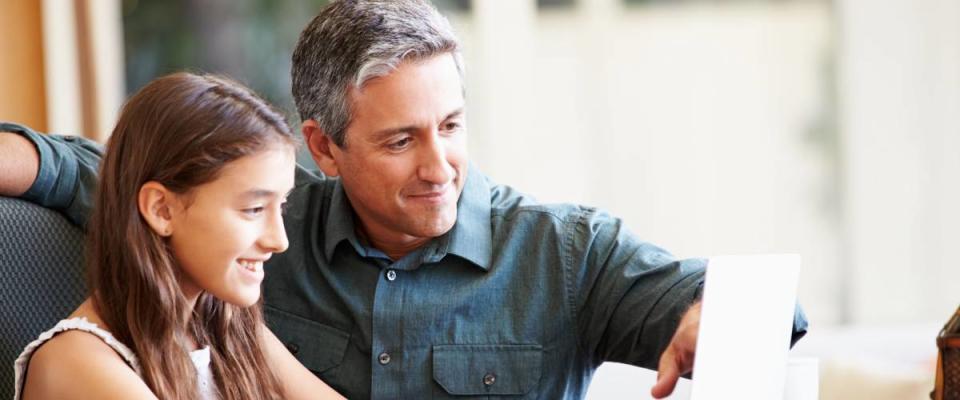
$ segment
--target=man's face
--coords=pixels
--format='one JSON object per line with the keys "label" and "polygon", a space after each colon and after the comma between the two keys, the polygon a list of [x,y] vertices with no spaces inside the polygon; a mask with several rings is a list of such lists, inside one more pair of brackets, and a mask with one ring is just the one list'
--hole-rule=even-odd
{"label": "man's face", "polygon": [[467,159],[464,98],[459,74],[451,54],[443,54],[422,60],[402,62],[391,74],[370,80],[361,89],[351,89],[352,119],[346,131],[346,144],[342,149],[332,144],[330,150],[347,195],[367,234],[374,240],[380,242],[409,243],[439,236],[450,230],[457,219],[457,203],[466,178]]}

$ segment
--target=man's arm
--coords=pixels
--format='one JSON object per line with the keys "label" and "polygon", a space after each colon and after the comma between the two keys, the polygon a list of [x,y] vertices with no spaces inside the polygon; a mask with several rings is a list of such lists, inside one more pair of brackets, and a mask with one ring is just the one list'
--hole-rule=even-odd
{"label": "man's arm", "polygon": [[39,167],[39,156],[33,144],[28,139],[15,133],[3,131],[0,135],[0,171],[4,171],[0,176],[0,196],[15,197],[20,196],[28,190],[35,180]]}
{"label": "man's arm", "polygon": [[[594,358],[595,363],[614,361],[658,370],[658,381],[650,392],[656,397],[664,397],[672,392],[678,378],[692,370],[700,317],[699,299],[702,291],[706,261],[701,259],[678,260],[664,250],[639,240],[623,226],[622,221],[600,212],[588,212],[580,220],[576,229],[568,230],[574,237],[566,242],[574,243],[568,254],[573,255],[572,276],[580,278],[574,284],[577,321],[581,344]],[[806,333],[807,324],[801,308],[796,306],[791,344],[795,342]]]}
{"label": "man's arm", "polygon": [[569,277],[575,278],[572,289],[578,333],[582,348],[592,356],[595,364],[610,361],[630,364],[653,370],[657,369],[660,357],[671,341],[683,316],[697,299],[705,271],[705,260],[679,260],[665,250],[640,240],[626,228],[621,220],[599,211],[585,209],[576,226],[564,230],[574,237],[566,238],[568,259],[572,260]]}
{"label": "man's arm", "polygon": [[[103,151],[102,146],[92,141],[78,137],[40,134],[23,125],[0,122],[0,137],[4,137],[6,142],[10,142],[12,147],[8,150],[0,148],[0,154],[11,155],[14,163],[26,158],[36,157],[34,164],[14,166],[21,171],[13,173],[10,179],[5,178],[4,191],[36,204],[59,211],[78,227],[85,228],[93,207],[93,194],[98,183],[98,170]],[[24,147],[23,138],[29,142],[29,147]],[[6,168],[7,161],[0,162]],[[8,139],[12,136],[19,136],[19,138]],[[29,186],[23,191],[25,185]]]}
{"label": "man's arm", "polygon": [[[0,121],[0,195],[17,197],[60,212],[74,224],[84,229],[94,206],[94,193],[99,181],[99,166],[105,149],[100,144],[80,137],[42,134],[22,125]],[[297,164],[297,185],[318,181],[326,178],[314,168],[306,168]]]}

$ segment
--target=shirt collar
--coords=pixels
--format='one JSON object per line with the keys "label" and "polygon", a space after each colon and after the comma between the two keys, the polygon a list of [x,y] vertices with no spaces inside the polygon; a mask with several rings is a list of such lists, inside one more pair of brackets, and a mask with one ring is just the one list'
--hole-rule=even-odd
{"label": "shirt collar", "polygon": [[[489,270],[492,248],[491,210],[490,206],[491,192],[489,181],[472,163],[468,167],[467,178],[458,202],[458,213],[457,220],[449,232],[431,241],[423,247],[439,246],[438,260],[447,254],[457,255],[484,270]],[[324,250],[327,260],[332,260],[335,249],[343,241],[349,241],[360,255],[365,257],[383,256],[382,252],[362,245],[357,237],[355,229],[354,212],[340,180],[336,179],[324,229]]]}
{"label": "shirt collar", "polygon": [[335,185],[331,196],[330,205],[325,220],[324,234],[323,238],[324,242],[324,254],[329,262],[332,259],[334,251],[341,242],[346,240],[352,244],[360,254],[363,254],[363,248],[360,244],[355,232],[355,226],[353,210],[345,193],[340,179],[335,179]]}
{"label": "shirt collar", "polygon": [[447,247],[447,252],[466,259],[481,269],[489,270],[492,249],[491,206],[491,191],[490,184],[486,177],[471,163],[468,168],[467,178],[462,192],[458,202],[458,217],[452,229],[444,236],[448,236]]}

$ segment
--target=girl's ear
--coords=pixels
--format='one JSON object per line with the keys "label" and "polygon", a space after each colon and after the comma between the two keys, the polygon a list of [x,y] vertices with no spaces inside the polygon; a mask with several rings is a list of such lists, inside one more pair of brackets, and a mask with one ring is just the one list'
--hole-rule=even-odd
{"label": "girl's ear", "polygon": [[178,200],[177,195],[169,190],[163,185],[154,181],[149,181],[141,186],[138,195],[138,208],[141,215],[153,231],[159,235],[165,237],[172,235],[174,226],[172,222],[175,209]]}

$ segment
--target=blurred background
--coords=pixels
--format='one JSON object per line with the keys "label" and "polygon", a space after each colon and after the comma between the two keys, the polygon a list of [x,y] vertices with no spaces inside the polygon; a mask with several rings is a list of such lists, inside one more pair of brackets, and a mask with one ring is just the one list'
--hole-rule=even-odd
{"label": "blurred background", "polygon": [[[799,297],[812,323],[810,333],[792,353],[820,358],[821,399],[922,399],[932,388],[936,333],[960,303],[960,266],[954,257],[960,238],[960,1],[946,0],[436,0],[462,38],[466,61],[471,157],[490,176],[548,202],[576,202],[600,207],[624,218],[635,233],[684,257],[760,253],[800,253],[804,260]],[[300,31],[326,0],[8,0],[0,4],[0,119],[25,123],[39,130],[106,140],[125,97],[156,76],[183,69],[224,73],[244,82],[289,113],[291,124],[299,125],[290,94],[290,54]],[[648,391],[621,387],[623,397],[637,398]]]}

